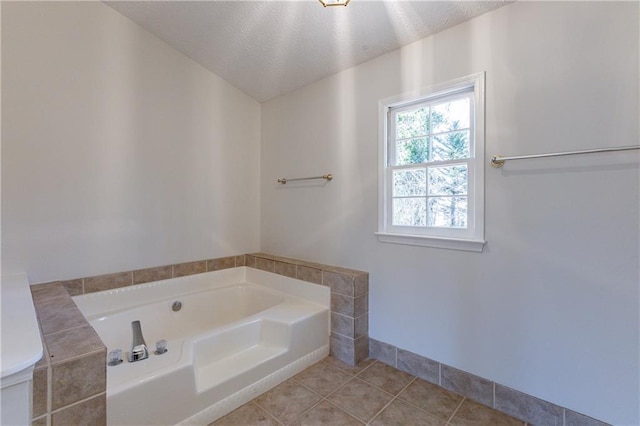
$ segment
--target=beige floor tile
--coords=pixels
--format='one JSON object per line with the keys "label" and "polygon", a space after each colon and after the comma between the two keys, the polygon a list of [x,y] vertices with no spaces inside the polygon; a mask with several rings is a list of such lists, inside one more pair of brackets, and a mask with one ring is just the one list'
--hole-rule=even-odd
{"label": "beige floor tile", "polygon": [[380,388],[385,391],[394,395],[398,394],[402,389],[414,379],[415,377],[382,363],[376,362],[357,376],[359,378],[371,384]]}
{"label": "beige floor tile", "polygon": [[320,362],[308,368],[294,377],[294,379],[307,387],[323,396],[327,396],[347,381],[353,377],[328,363]]}
{"label": "beige floor tile", "polygon": [[444,426],[447,422],[428,414],[421,410],[401,400],[396,399],[377,416],[370,424],[372,426],[404,426],[408,425],[417,426]]}
{"label": "beige floor tile", "polygon": [[299,426],[314,426],[319,425],[342,426],[359,426],[364,424],[341,409],[325,400],[314,407],[306,413],[297,421],[292,425]]}
{"label": "beige floor tile", "polygon": [[398,397],[437,417],[446,421],[449,419],[462,400],[463,397],[421,379],[417,379],[404,390]]}
{"label": "beige floor tile", "polygon": [[[414,377],[374,360],[368,360],[356,367],[351,367],[332,357],[327,357],[323,361],[312,366],[235,411],[215,422],[211,426],[254,426],[301,425],[355,426],[367,423],[372,426],[392,425],[431,426],[524,426],[524,422],[470,400],[436,385]],[[386,388],[393,391],[400,386],[405,387],[394,401],[392,394],[381,390]],[[330,394],[332,387],[338,388]],[[324,401],[321,395],[328,395]]]}
{"label": "beige floor tile", "polygon": [[249,403],[242,406],[234,411],[214,422],[209,426],[276,426],[280,424],[270,415],[264,410],[253,403]]}
{"label": "beige floor tile", "polygon": [[259,406],[265,409],[279,421],[286,424],[292,423],[303,413],[323,398],[311,391],[302,385],[292,380],[289,380],[284,382],[258,398],[254,400]]}
{"label": "beige floor tile", "polygon": [[484,426],[488,425],[495,426],[523,426],[524,422],[480,404],[467,399],[465,399],[461,406],[455,414],[449,424],[453,426]]}
{"label": "beige floor tile", "polygon": [[347,383],[337,391],[328,397],[328,400],[361,420],[367,422],[385,406],[393,397],[392,395],[382,391],[367,383],[355,378]]}

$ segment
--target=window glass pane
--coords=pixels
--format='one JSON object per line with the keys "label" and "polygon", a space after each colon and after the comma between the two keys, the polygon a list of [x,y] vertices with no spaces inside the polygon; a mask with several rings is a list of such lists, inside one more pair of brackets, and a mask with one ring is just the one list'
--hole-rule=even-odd
{"label": "window glass pane", "polygon": [[426,195],[426,169],[393,170],[393,196],[422,196]]}
{"label": "window glass pane", "polygon": [[461,164],[461,165],[438,167],[430,167],[428,170],[428,191],[429,195],[465,195],[467,192],[467,164]]}
{"label": "window glass pane", "polygon": [[396,226],[420,226],[424,227],[426,224],[426,198],[393,198],[393,214],[392,223]]}
{"label": "window glass pane", "polygon": [[397,142],[396,147],[396,165],[417,164],[428,161],[428,138],[421,138],[419,139],[411,139]]}
{"label": "window glass pane", "polygon": [[428,227],[457,228],[467,228],[467,197],[434,197],[428,199],[428,208],[429,214]]}
{"label": "window glass pane", "polygon": [[442,161],[469,158],[470,156],[469,143],[469,130],[466,131],[449,133],[432,137],[432,144],[431,161]]}
{"label": "window glass pane", "polygon": [[432,133],[437,133],[454,130],[470,128],[470,98],[465,98],[436,105],[431,108]]}
{"label": "window glass pane", "polygon": [[400,139],[409,138],[417,136],[423,136],[428,134],[428,129],[429,111],[428,107],[423,107],[418,109],[403,111],[396,114],[396,139]]}

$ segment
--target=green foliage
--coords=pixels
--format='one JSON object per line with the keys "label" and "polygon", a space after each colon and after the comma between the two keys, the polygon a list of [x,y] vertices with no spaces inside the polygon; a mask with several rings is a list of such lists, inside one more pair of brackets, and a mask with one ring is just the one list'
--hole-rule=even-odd
{"label": "green foliage", "polygon": [[413,139],[407,144],[406,148],[408,151],[408,163],[415,164],[419,164],[428,161],[429,151],[428,140],[426,137],[421,139]]}

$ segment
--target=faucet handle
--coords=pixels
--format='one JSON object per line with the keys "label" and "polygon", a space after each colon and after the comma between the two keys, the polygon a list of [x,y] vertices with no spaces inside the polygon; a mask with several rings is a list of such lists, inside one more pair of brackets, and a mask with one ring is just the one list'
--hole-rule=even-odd
{"label": "faucet handle", "polygon": [[122,357],[122,350],[120,349],[116,349],[111,351],[110,351],[108,355],[108,365],[111,366],[115,366],[120,364],[123,362]]}
{"label": "faucet handle", "polygon": [[167,340],[163,339],[161,339],[156,342],[156,350],[154,353],[157,355],[161,355],[167,352],[168,351],[167,346]]}

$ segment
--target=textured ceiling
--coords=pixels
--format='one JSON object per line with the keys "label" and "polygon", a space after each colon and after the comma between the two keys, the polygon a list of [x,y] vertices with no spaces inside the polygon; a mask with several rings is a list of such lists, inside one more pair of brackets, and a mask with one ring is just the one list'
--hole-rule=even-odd
{"label": "textured ceiling", "polygon": [[352,0],[347,7],[324,7],[315,0],[292,1],[118,1],[105,3],[261,103],[350,67],[367,61],[399,47],[433,34],[506,4],[502,1],[374,1]]}

